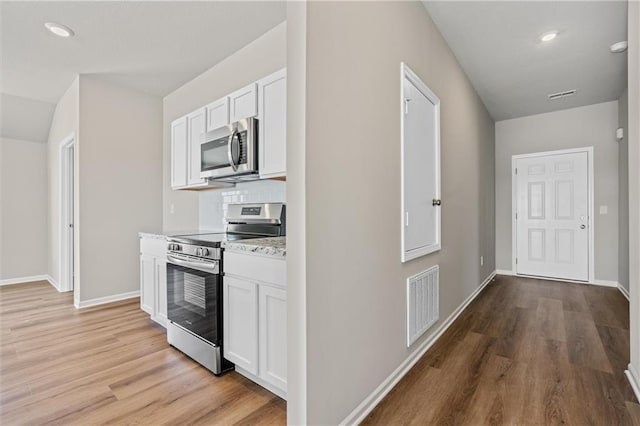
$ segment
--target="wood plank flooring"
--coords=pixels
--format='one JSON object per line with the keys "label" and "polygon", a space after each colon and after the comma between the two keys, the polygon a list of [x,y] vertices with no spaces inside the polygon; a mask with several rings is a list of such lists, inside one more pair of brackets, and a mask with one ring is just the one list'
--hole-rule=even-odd
{"label": "wood plank flooring", "polygon": [[498,276],[481,294],[364,421],[364,425],[512,425],[517,424],[640,425],[640,407],[623,373],[629,363],[629,304],[617,289],[586,285]]}
{"label": "wood plank flooring", "polygon": [[79,310],[73,308],[73,294],[59,293],[47,282],[0,287],[0,425],[42,424],[132,424],[149,425],[172,424],[270,425],[286,423],[286,402],[234,372],[218,378],[167,344],[165,330],[151,321],[139,307],[139,299]]}

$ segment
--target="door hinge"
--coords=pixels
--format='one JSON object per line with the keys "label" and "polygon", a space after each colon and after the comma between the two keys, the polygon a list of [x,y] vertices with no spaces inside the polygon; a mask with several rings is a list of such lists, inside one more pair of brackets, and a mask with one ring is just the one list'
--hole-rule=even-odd
{"label": "door hinge", "polygon": [[404,104],[405,114],[408,114],[409,111],[408,110],[409,102],[412,100],[408,98],[405,98],[404,100]]}
{"label": "door hinge", "polygon": [[516,221],[518,218],[518,214],[516,211],[515,217]]}
{"label": "door hinge", "polygon": [[515,173],[517,176],[518,172],[518,170],[516,167],[515,169]]}
{"label": "door hinge", "polygon": [[518,258],[516,258],[515,261],[516,264],[518,264]]}

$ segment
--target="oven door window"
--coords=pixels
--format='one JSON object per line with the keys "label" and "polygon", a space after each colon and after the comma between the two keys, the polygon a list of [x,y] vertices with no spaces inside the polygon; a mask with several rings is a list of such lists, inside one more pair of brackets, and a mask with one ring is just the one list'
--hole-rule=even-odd
{"label": "oven door window", "polygon": [[208,171],[223,168],[230,167],[228,143],[229,143],[229,138],[225,137],[201,144],[201,171]]}
{"label": "oven door window", "polygon": [[192,332],[202,338],[214,344],[220,344],[219,338],[221,334],[219,327],[221,323],[221,286],[220,275],[208,273],[172,264],[167,262],[167,296],[168,316],[169,320]]}

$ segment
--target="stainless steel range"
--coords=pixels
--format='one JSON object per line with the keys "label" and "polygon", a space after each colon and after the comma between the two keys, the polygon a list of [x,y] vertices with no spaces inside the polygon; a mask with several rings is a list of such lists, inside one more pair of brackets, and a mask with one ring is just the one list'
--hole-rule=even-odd
{"label": "stainless steel range", "polygon": [[222,294],[223,256],[222,243],[226,241],[279,236],[286,236],[286,209],[284,203],[262,203],[258,204],[229,204],[225,219],[227,232],[221,233],[189,234],[167,237],[167,294],[168,316],[167,337],[169,343],[201,364],[217,375],[234,368],[233,364],[222,357],[223,331]]}

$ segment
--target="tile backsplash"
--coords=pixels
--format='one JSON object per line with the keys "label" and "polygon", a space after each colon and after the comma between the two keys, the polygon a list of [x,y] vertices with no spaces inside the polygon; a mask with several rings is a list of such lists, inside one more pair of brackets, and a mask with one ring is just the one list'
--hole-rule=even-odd
{"label": "tile backsplash", "polygon": [[199,192],[199,229],[204,230],[218,231],[224,229],[224,216],[226,212],[228,204],[241,203],[274,202],[286,202],[286,183],[274,180],[261,180],[252,182],[238,183],[235,187],[220,189],[203,191]]}

